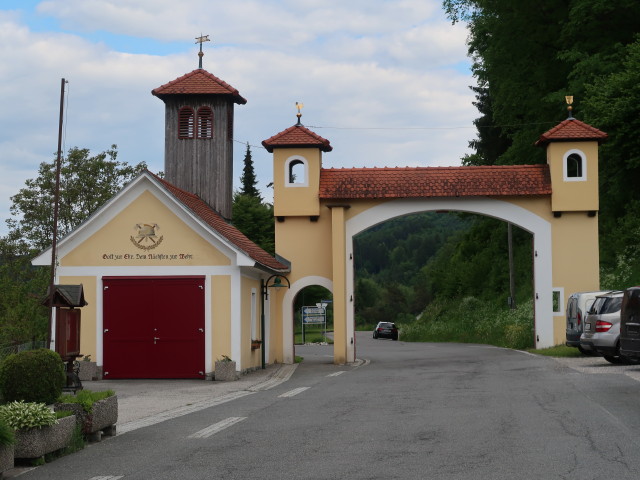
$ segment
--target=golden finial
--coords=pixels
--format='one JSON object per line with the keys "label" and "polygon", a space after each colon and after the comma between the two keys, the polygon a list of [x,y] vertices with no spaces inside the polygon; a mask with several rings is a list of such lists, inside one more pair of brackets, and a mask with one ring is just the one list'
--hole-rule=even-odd
{"label": "golden finial", "polygon": [[568,106],[567,105],[568,115],[568,119],[573,119],[572,112],[573,107],[572,106],[573,100],[573,96],[565,96],[565,100]]}
{"label": "golden finial", "polygon": [[301,126],[301,119],[302,113],[301,115],[301,110],[304,106],[303,103],[296,102],[297,113],[296,115],[298,120],[296,126]]}

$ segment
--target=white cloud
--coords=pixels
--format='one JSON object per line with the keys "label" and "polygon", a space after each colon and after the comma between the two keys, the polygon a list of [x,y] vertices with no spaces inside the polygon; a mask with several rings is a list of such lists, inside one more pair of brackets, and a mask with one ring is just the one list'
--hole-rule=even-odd
{"label": "white cloud", "polygon": [[[259,146],[261,141],[296,123],[294,102],[304,102],[303,123],[330,141],[335,150],[325,155],[325,167],[377,166],[456,165],[467,150],[468,141],[475,136],[471,121],[477,116],[469,86],[474,80],[458,66],[466,62],[465,29],[450,25],[439,10],[440,0],[371,1],[305,0],[236,1],[228,2],[157,0],[49,0],[39,3],[38,15],[55,16],[66,32],[35,31],[16,14],[0,11],[0,65],[0,94],[4,104],[0,114],[0,222],[9,216],[10,196],[23,186],[25,179],[35,177],[39,162],[52,159],[57,145],[60,78],[69,79],[65,149],[72,146],[87,147],[97,154],[116,142],[120,159],[133,164],[145,160],[153,171],[163,170],[164,103],[150,94],[151,90],[197,67],[195,36],[210,33],[214,43],[205,44],[204,67],[238,89],[249,103],[236,107],[235,182],[240,176],[246,141],[251,144],[257,174],[264,197],[270,197],[265,185],[271,181],[271,156]],[[147,41],[185,41],[183,54],[135,54],[112,48],[110,38],[120,41],[119,34]],[[102,43],[95,43],[87,33],[97,30],[107,32]]]}

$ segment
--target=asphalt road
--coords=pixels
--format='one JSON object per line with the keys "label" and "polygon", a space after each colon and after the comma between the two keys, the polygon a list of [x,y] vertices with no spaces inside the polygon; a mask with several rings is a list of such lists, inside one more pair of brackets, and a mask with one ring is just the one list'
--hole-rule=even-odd
{"label": "asphalt road", "polygon": [[19,479],[111,480],[122,479],[590,479],[637,479],[640,475],[640,383],[622,369],[581,370],[549,358],[487,346],[450,344],[419,344],[372,339],[370,334],[357,334],[357,357],[367,361],[358,367],[331,365],[332,346],[298,346],[295,353],[306,358],[289,380],[278,387],[109,439],[21,475]]}

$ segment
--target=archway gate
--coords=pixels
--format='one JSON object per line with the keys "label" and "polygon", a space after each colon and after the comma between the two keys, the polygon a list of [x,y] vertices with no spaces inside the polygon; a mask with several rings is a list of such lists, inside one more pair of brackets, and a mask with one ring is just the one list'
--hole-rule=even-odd
{"label": "archway gate", "polygon": [[494,217],[516,225],[533,234],[533,251],[535,330],[536,348],[544,348],[565,342],[564,306],[565,293],[599,289],[598,220],[598,145],[608,137],[605,133],[578,120],[570,118],[540,136],[536,144],[547,148],[547,163],[543,165],[460,167],[322,169],[322,153],[333,150],[329,142],[300,124],[295,125],[264,141],[263,145],[273,154],[274,178],[274,214],[276,218],[276,252],[291,263],[290,289],[277,295],[278,316],[282,321],[283,361],[293,363],[293,302],[297,293],[306,286],[316,284],[333,291],[334,302],[334,363],[355,362],[353,237],[371,226],[402,215],[426,211],[462,211]]}

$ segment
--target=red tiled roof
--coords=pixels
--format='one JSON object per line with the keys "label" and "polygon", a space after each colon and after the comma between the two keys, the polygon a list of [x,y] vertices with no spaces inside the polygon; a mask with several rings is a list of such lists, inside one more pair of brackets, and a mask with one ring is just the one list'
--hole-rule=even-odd
{"label": "red tiled roof", "polygon": [[216,212],[197,196],[175,186],[163,179],[149,172],[154,177],[177,199],[197,216],[236,247],[258,263],[274,271],[289,272],[289,267],[276,259],[267,252],[250,240],[241,232],[235,227],[227,222]]}
{"label": "red tiled roof", "polygon": [[330,152],[332,148],[329,141],[311,131],[302,125],[295,125],[261,142],[268,152],[272,153],[275,147],[283,148],[304,147],[318,147],[324,152]]}
{"label": "red tiled roof", "polygon": [[559,124],[541,135],[535,145],[540,145],[555,141],[571,140],[584,141],[595,140],[601,143],[608,138],[608,134],[579,120],[570,117]]}
{"label": "red tiled roof", "polygon": [[203,69],[197,69],[153,90],[152,94],[161,98],[167,95],[198,94],[205,95],[231,95],[236,104],[246,104],[247,102],[239,93],[239,91],[219,78]]}
{"label": "red tiled roof", "polygon": [[410,168],[379,168],[321,169],[319,198],[326,199],[393,198],[482,196],[541,195],[551,194],[551,183],[548,165],[517,165],[511,166],[428,167]]}

